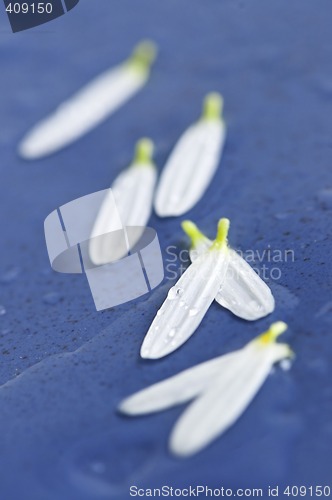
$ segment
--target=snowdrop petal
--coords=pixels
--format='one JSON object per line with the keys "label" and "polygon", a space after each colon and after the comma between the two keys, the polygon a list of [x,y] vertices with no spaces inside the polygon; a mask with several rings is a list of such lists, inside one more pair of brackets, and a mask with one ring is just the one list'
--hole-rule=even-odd
{"label": "snowdrop petal", "polygon": [[217,237],[209,251],[201,255],[182,275],[174,287],[170,289],[167,297],[152,323],[141,348],[141,357],[154,359],[160,358],[172,352],[182,345],[196,330],[214,299],[226,275],[228,263],[227,236],[229,224],[228,219],[220,219]]}
{"label": "snowdrop petal", "polygon": [[229,254],[229,265],[226,279],[216,297],[216,301],[236,315],[246,320],[251,321],[259,319],[273,312],[275,305],[274,299],[270,289],[266,284],[243,258],[235,251],[230,249]]}
{"label": "snowdrop petal", "polygon": [[[114,247],[110,247],[107,233],[118,230],[118,219],[113,210],[113,203],[111,199],[113,197],[123,226],[131,226],[136,228],[135,237],[131,236],[131,246],[127,249],[130,251],[135,245],[140,238],[150,217],[152,209],[153,194],[157,176],[155,167],[151,159],[153,151],[153,145],[151,141],[147,139],[142,139],[137,143],[136,150],[136,154],[132,165],[123,172],[116,178],[101,207],[93,228],[89,245],[90,260],[96,265],[105,264],[123,256],[123,249],[118,256]],[[106,237],[99,237],[104,234]]]}
{"label": "snowdrop petal", "polygon": [[[283,344],[276,345],[273,340],[266,342],[260,337],[238,352],[233,365],[228,365],[226,369],[222,370],[209,390],[203,393],[184,413],[178,421],[172,433],[170,441],[170,450],[178,456],[188,456],[199,451],[228,429],[242,414],[260,389],[271,370],[273,363],[291,355],[289,347]],[[271,332],[284,323],[279,323],[272,326],[267,334],[272,338]]]}
{"label": "snowdrop petal", "polygon": [[24,138],[19,146],[19,154],[26,159],[38,158],[53,153],[71,143],[95,127],[133,96],[136,92],[142,88],[148,79],[150,66],[155,57],[156,50],[154,45],[150,42],[143,42],[136,47],[131,58],[119,66],[107,71],[96,78],[77,93],[58,107],[55,112],[36,125]]}
{"label": "snowdrop petal", "polygon": [[[275,302],[272,294],[269,288],[266,284],[251,267],[236,251],[229,249],[229,263],[226,278],[223,282],[215,299],[219,304],[228,309],[237,316],[249,321],[257,320],[271,313],[275,307]],[[205,237],[191,221],[185,221],[182,225],[184,230],[192,240],[193,246],[190,251],[190,257],[193,262],[212,245],[212,241]]]}
{"label": "snowdrop petal", "polygon": [[187,402],[196,397],[197,398],[182,415],[173,429],[170,440],[170,450],[176,455],[186,457],[199,451],[228,429],[242,414],[256,395],[271,371],[273,364],[293,357],[293,353],[287,344],[276,343],[277,338],[287,329],[287,325],[281,321],[271,325],[269,330],[247,344],[244,348],[219,357],[184,371],[177,375],[165,380],[137,393],[123,401],[119,408],[121,412],[130,415],[140,415],[166,409],[179,404]]}
{"label": "snowdrop petal", "polygon": [[155,412],[175,406],[189,401],[198,395],[212,383],[220,371],[225,369],[234,362],[235,352],[230,354],[210,360],[188,369],[175,376],[153,385],[143,390],[124,400],[119,407],[120,411],[128,415],[141,415],[147,413]]}
{"label": "snowdrop petal", "polygon": [[187,129],[176,145],[163,170],[156,195],[155,204],[156,213],[161,217],[181,215],[191,209],[200,199],[206,190],[219,164],[226,133],[224,122],[220,118],[222,103],[222,98],[217,94],[209,94],[206,98],[203,116],[201,120]]}

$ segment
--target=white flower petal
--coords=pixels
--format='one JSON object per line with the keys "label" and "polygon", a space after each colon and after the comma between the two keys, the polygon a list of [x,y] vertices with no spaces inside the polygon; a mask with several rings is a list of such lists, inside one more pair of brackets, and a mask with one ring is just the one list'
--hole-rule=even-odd
{"label": "white flower petal", "polygon": [[166,299],[152,323],[141,348],[141,357],[154,359],[162,357],[172,352],[182,345],[196,330],[214,299],[226,275],[228,263],[228,252],[225,247],[223,238],[227,237],[229,221],[225,219],[220,219],[218,231],[218,236],[216,241],[209,251],[201,255],[182,275],[175,286],[171,288]]}
{"label": "white flower petal", "polygon": [[124,400],[118,409],[123,413],[130,415],[141,415],[147,413],[160,411],[189,401],[198,395],[212,383],[214,382],[216,376],[229,365],[232,364],[235,353],[230,354],[213,359],[186,370],[170,378],[155,384],[143,390]]}
{"label": "white flower petal", "polygon": [[[221,285],[220,290],[215,299],[219,304],[228,309],[237,316],[249,321],[257,320],[271,313],[275,307],[275,302],[270,289],[266,284],[243,258],[235,251],[229,248],[229,263],[226,278]],[[190,251],[190,257],[193,262],[200,255],[205,252],[212,245],[212,241],[201,234],[193,223],[186,221],[183,225],[184,229],[192,237],[196,238],[194,246]]]}
{"label": "white flower petal", "polygon": [[265,343],[260,338],[248,344],[243,350],[237,352],[237,357],[233,359],[234,364],[228,364],[208,391],[203,393],[182,415],[175,426],[170,439],[170,450],[177,455],[186,456],[193,454],[199,451],[228,429],[241,416],[261,387],[269,374],[274,363],[290,356],[290,348],[284,344],[276,344],[270,340]]}
{"label": "white flower petal", "polygon": [[282,322],[272,324],[269,330],[247,344],[244,348],[201,364],[143,390],[124,400],[119,409],[124,413],[131,415],[140,415],[165,409],[189,401],[197,395],[197,398],[182,415],[175,426],[170,439],[170,448],[173,453],[180,456],[188,456],[199,451],[228,429],[243,413],[257,393],[272,369],[273,364],[287,358],[292,358],[293,354],[288,345],[276,343],[276,339],[287,329],[287,325]]}
{"label": "white flower petal", "polygon": [[154,359],[162,357],[172,352],[182,345],[196,330],[214,299],[226,273],[227,265],[227,253],[222,251],[211,251],[211,253],[199,257],[185,272],[174,287],[170,289],[167,298],[158,312],[144,340],[141,350],[141,357]]}
{"label": "white flower petal", "polygon": [[28,133],[19,146],[19,152],[22,157],[29,159],[41,157],[52,153],[64,147],[80,137],[99,124],[134,95],[147,81],[149,74],[149,67],[154,57],[155,49],[151,43],[144,42],[136,48],[132,57],[127,62],[100,75],[73,96],[58,107],[55,112],[39,123]]}
{"label": "white flower petal", "polygon": [[[164,168],[156,194],[155,205],[156,212],[160,217],[181,215],[191,209],[200,199],[206,190],[218,166],[225,139],[226,132],[224,123],[216,113],[212,116],[204,117],[197,123],[188,128],[176,145]],[[214,106],[220,107],[220,98],[213,94],[207,97],[206,106],[209,110],[209,102],[213,101]]]}
{"label": "white flower petal", "polygon": [[229,249],[229,265],[226,278],[215,300],[230,311],[237,316],[249,321],[257,320],[273,312],[275,305],[274,299],[270,289],[267,285],[241,256],[235,250]]}
{"label": "white flower petal", "polygon": [[[135,227],[135,237],[131,234],[131,247],[126,248],[129,252],[136,244],[144,230],[152,212],[153,195],[157,177],[156,169],[151,161],[153,146],[152,142],[146,139],[142,139],[137,143],[136,156],[132,165],[123,172],[116,178],[101,207],[92,232],[89,247],[90,258],[95,265],[101,265],[123,257],[123,250],[117,255],[115,246],[110,247],[107,233],[118,230],[118,219],[114,212],[113,197],[123,226],[130,226]],[[99,237],[105,233],[105,237]]]}
{"label": "white flower petal", "polygon": [[128,169],[116,179],[112,187],[117,207],[123,224],[129,226],[146,226],[151,214],[154,189],[157,176],[155,168],[150,164],[135,164]]}

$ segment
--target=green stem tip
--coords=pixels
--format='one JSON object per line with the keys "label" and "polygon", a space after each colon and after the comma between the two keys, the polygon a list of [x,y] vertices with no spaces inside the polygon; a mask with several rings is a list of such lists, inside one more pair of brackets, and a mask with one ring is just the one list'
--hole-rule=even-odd
{"label": "green stem tip", "polygon": [[136,164],[151,164],[152,162],[152,158],[154,150],[154,145],[152,141],[150,139],[146,138],[141,138],[136,144],[135,154],[133,163]]}
{"label": "green stem tip", "polygon": [[133,52],[128,61],[130,65],[134,66],[143,71],[148,71],[150,67],[155,60],[157,56],[157,45],[153,42],[149,40],[145,40],[136,45]]}
{"label": "green stem tip", "polygon": [[203,107],[203,111],[202,118],[206,120],[220,120],[222,115],[223,107],[223,98],[220,94],[216,92],[212,92],[207,95],[204,100]]}
{"label": "green stem tip", "polygon": [[194,248],[198,245],[200,241],[204,240],[206,238],[204,234],[199,230],[196,224],[189,220],[186,220],[182,221],[181,226],[183,230],[191,240],[191,247]]}

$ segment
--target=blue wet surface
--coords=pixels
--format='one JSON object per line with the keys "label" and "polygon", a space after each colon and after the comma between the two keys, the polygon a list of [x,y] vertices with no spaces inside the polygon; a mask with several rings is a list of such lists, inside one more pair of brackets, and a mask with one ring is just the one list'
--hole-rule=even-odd
{"label": "blue wet surface", "polygon": [[[318,5],[308,0],[199,1],[83,1],[68,14],[43,27],[13,35],[2,8],[0,25],[1,89],[0,106],[0,224],[1,230],[0,263],[0,499],[8,500],[93,500],[101,498],[129,499],[129,484],[151,487],[205,484],[211,487],[266,487],[270,485],[323,485],[331,483],[332,441],[331,329],[332,323],[331,271],[332,161],[332,66],[331,1],[321,0]],[[112,310],[96,313],[85,276],[57,274],[50,270],[43,234],[43,220],[55,208],[78,197],[106,188],[131,158],[133,145],[140,136],[151,136],[157,145],[156,163],[161,167],[180,133],[199,115],[203,95],[213,89],[224,94],[228,136],[221,166],[204,199],[188,214],[211,238],[221,215],[231,218],[230,243],[241,250],[294,252],[294,261],[268,262],[267,254],[255,267],[267,266],[270,285],[278,301],[275,313],[256,323],[245,323],[213,304],[199,329],[179,351],[157,363],[139,360],[139,346],[172,281],[167,280],[151,294]],[[203,452],[187,460],[174,459],[167,451],[167,437],[182,408],[133,420],[116,415],[115,408],[126,395],[193,365],[240,347],[279,318],[291,326],[285,337],[298,356],[289,373],[277,368],[240,421]],[[28,129],[95,75],[125,58],[135,43],[149,36],[160,45],[160,54],[149,85],[115,115],[83,139],[55,155],[36,162],[25,162],[16,155],[16,145]],[[170,244],[185,249],[188,243],[181,230],[178,218],[162,220],[153,215],[149,224],[157,230],[170,279],[175,266],[165,248]],[[274,266],[282,271],[278,280],[270,276]]]}

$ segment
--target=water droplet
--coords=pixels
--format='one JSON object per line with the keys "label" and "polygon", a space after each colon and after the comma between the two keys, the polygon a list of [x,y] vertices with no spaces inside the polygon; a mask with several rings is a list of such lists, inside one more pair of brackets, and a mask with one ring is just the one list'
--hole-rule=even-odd
{"label": "water droplet", "polygon": [[91,462],[90,464],[90,468],[92,472],[98,474],[102,474],[105,472],[106,468],[106,467],[105,463],[101,462]]}
{"label": "water droplet", "polygon": [[[105,498],[109,499],[128,498],[128,484],[136,484],[136,481],[144,481],[156,468],[155,454],[157,449],[153,443],[143,440],[139,434],[133,436],[127,433],[127,435],[119,436],[115,434],[101,434],[82,442],[82,440],[74,447],[67,451],[61,461],[61,470],[66,471],[66,476],[77,490],[75,497],[80,498]],[[62,497],[52,476],[50,480],[57,498]],[[130,454],[126,453],[130,448]]]}
{"label": "water droplet", "polygon": [[179,298],[183,293],[183,289],[182,289],[178,287],[174,286],[169,290],[167,298],[170,300],[173,300]]}
{"label": "water droplet", "polygon": [[159,331],[160,329],[160,328],[157,324],[154,328],[155,331]]}
{"label": "water droplet", "polygon": [[6,314],[6,310],[4,306],[2,305],[0,305],[0,316],[2,316]]}
{"label": "water droplet", "polygon": [[177,330],[176,328],[172,328],[169,332],[169,337],[173,338],[175,335],[177,331]]}
{"label": "water droplet", "polygon": [[21,271],[22,270],[18,267],[10,267],[12,268],[8,268],[0,277],[0,283],[5,284],[7,284],[13,281],[17,278]]}
{"label": "water droplet", "polygon": [[43,299],[44,303],[48,304],[53,305],[57,304],[61,299],[61,297],[59,293],[55,292],[49,292],[43,296]]}
{"label": "water droplet", "polygon": [[323,209],[328,210],[332,210],[332,188],[328,188],[330,189],[323,189],[318,192],[317,197],[320,204]]}
{"label": "water droplet", "polygon": [[280,364],[281,369],[285,371],[289,371],[292,365],[292,364],[291,360],[287,359],[285,359],[281,361]]}
{"label": "water droplet", "polygon": [[160,308],[157,312],[157,316],[161,316],[163,314],[163,310],[161,309]]}
{"label": "water droplet", "polygon": [[281,212],[276,214],[275,213],[275,218],[278,220],[283,220],[287,219],[290,215],[290,213],[286,212]]}
{"label": "water droplet", "polygon": [[258,312],[262,310],[262,305],[257,302],[254,300],[253,300],[249,302],[249,308],[251,308]]}
{"label": "water droplet", "polygon": [[197,308],[191,308],[189,311],[189,316],[191,316],[192,317],[197,315],[199,311],[198,310]]}

